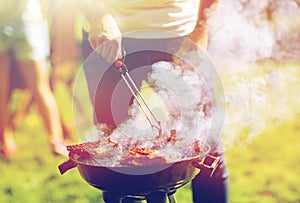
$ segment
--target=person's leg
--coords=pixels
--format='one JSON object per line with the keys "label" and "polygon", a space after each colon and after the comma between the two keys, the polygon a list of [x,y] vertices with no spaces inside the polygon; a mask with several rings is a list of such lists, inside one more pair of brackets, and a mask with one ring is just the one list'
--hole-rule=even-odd
{"label": "person's leg", "polygon": [[122,200],[122,203],[143,203],[143,200],[136,199],[132,198],[126,198]]}
{"label": "person's leg", "polygon": [[[70,62],[65,62],[53,64],[51,65],[52,71],[51,69],[50,80],[50,86],[53,93],[59,106],[60,106],[61,102],[70,102],[71,104],[73,98],[72,97],[74,81],[76,74],[78,65],[74,60],[74,64],[71,60]],[[65,115],[72,114],[72,108],[70,105],[70,108],[62,109],[60,108],[61,126],[62,126],[63,134],[64,138],[72,140],[73,139],[75,134],[75,130],[73,124],[73,120],[68,117],[69,116],[63,116]],[[66,95],[66,101],[63,101],[59,100],[58,96],[59,88],[63,88],[67,94]]]}
{"label": "person's leg", "polygon": [[46,62],[42,61],[41,62],[33,61],[21,61],[23,62],[18,62],[18,66],[26,84],[33,94],[35,101],[36,101],[48,132],[49,133],[51,146],[54,153],[59,154],[67,155],[66,147],[64,143],[61,126],[61,120],[55,98],[50,88]]}
{"label": "person's leg", "polygon": [[0,80],[0,110],[2,117],[1,115],[0,124],[0,148],[1,152],[4,156],[8,156],[16,150],[16,145],[14,139],[13,140],[11,129],[10,130],[8,126],[9,112],[8,105],[9,101],[10,80],[10,63],[11,65],[10,57],[9,53],[2,53],[4,54],[0,54],[0,65],[1,69]]}
{"label": "person's leg", "polygon": [[228,203],[229,201],[229,188],[228,171],[227,173],[225,162],[222,162],[218,167],[214,173],[212,177],[210,177],[211,171],[211,169],[203,168],[200,172],[192,181],[193,202],[196,203]]}
{"label": "person's leg", "polygon": [[[66,98],[71,101],[72,100],[73,86],[74,81],[76,74],[78,70],[80,55],[80,51],[79,40],[76,32],[78,29],[79,25],[77,21],[78,20],[79,10],[76,3],[71,3],[72,0],[66,0],[64,1],[56,0],[51,4],[53,11],[51,18],[50,35],[50,45],[51,53],[50,51],[51,71],[50,80],[52,89],[56,98],[58,95],[56,94],[59,87],[63,86],[68,94]],[[72,114],[72,108],[70,108],[61,110],[60,115],[61,113],[62,126],[64,137],[67,139],[73,139],[73,135],[75,135],[75,130],[73,124],[73,120],[66,117],[64,113]],[[57,102],[61,102],[59,99]]]}

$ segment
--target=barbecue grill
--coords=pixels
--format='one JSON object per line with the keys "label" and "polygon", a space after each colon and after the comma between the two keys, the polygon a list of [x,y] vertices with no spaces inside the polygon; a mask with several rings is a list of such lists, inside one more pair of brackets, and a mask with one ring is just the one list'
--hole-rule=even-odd
{"label": "barbecue grill", "polygon": [[[162,197],[166,197],[170,203],[176,203],[175,194],[176,190],[189,182],[199,173],[200,169],[204,167],[212,169],[212,174],[217,167],[220,158],[209,155],[210,148],[209,145],[202,143],[202,147],[201,152],[197,156],[191,157],[170,163],[162,164],[156,164],[144,166],[125,166],[109,167],[90,164],[80,162],[76,156],[71,153],[69,155],[69,159],[58,167],[62,175],[63,174],[70,169],[77,167],[82,178],[90,184],[90,185],[103,191],[103,198],[106,203],[120,203],[125,198],[133,198],[139,200],[147,200],[148,203],[159,203],[158,199],[162,200]],[[204,163],[207,158],[208,158],[214,161],[208,165]],[[148,173],[155,170],[157,172]],[[140,175],[133,175],[135,174],[142,174]]]}

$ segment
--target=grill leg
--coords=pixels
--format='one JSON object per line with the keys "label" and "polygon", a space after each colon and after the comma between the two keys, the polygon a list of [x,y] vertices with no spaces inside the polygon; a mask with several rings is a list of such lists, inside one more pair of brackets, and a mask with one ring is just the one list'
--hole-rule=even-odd
{"label": "grill leg", "polygon": [[156,192],[152,193],[146,197],[147,203],[166,203],[166,196],[167,196],[165,192]]}
{"label": "grill leg", "polygon": [[176,203],[177,201],[176,200],[174,192],[173,194],[171,194],[169,195],[168,193],[168,197],[169,203]]}
{"label": "grill leg", "polygon": [[107,192],[103,192],[102,194],[104,202],[107,203],[122,203],[122,198],[116,196],[112,194]]}

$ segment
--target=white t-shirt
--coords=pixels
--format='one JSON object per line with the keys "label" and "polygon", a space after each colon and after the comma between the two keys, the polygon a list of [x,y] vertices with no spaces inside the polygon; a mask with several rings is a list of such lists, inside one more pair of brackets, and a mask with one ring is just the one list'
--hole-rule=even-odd
{"label": "white t-shirt", "polygon": [[[123,35],[138,38],[151,38],[164,37],[165,38],[177,36],[184,36],[192,32],[196,24],[198,15],[198,11],[200,0],[105,0],[106,3],[111,10],[113,16],[118,24]],[[163,37],[161,34],[158,36],[153,35],[153,30],[167,31]],[[137,35],[132,32],[145,30],[143,36]]]}

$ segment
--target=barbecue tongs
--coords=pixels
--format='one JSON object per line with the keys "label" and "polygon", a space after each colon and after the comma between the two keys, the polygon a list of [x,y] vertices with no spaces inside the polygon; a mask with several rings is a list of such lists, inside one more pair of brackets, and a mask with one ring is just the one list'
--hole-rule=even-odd
{"label": "barbecue tongs", "polygon": [[157,129],[160,136],[162,133],[161,123],[156,117],[151,110],[145,99],[141,93],[130,75],[128,70],[126,66],[123,61],[124,61],[124,57],[123,59],[118,59],[114,64],[128,88],[134,97],[138,104],[140,108],[144,114],[147,120],[151,126],[153,130],[156,129]]}

